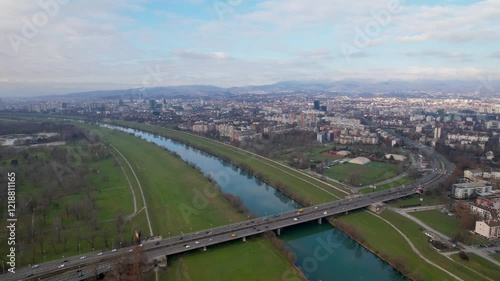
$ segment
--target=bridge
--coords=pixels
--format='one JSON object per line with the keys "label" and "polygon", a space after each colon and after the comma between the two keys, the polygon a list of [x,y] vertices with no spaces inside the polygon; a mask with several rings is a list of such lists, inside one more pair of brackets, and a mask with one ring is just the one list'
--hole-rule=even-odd
{"label": "bridge", "polygon": [[411,184],[363,195],[354,196],[349,198],[285,212],[278,214],[252,219],[223,226],[177,236],[169,237],[155,243],[145,243],[141,246],[137,245],[104,252],[96,252],[88,253],[83,256],[74,256],[48,262],[32,267],[26,267],[18,269],[15,274],[7,274],[2,276],[2,280],[81,280],[112,270],[118,262],[135,253],[143,253],[148,261],[161,260],[167,261],[168,256],[195,250],[205,250],[210,246],[234,240],[240,240],[245,241],[247,237],[260,234],[269,231],[276,231],[279,235],[283,228],[311,221],[322,223],[323,218],[341,214],[354,210],[366,207],[374,203],[389,201],[415,194],[419,186],[429,187],[437,184],[445,179],[452,172],[453,164],[437,155],[429,147],[419,147],[430,159],[432,169],[416,182]]}

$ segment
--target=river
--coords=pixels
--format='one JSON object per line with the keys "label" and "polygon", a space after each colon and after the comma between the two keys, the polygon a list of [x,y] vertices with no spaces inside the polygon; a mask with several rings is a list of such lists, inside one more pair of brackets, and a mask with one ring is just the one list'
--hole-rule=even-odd
{"label": "river", "polygon": [[[283,229],[281,237],[297,256],[296,264],[310,281],[365,280],[389,280],[394,281],[409,280],[388,264],[337,229],[327,223],[320,225],[315,222],[311,222]],[[184,161],[196,164],[204,174],[212,176],[218,183],[223,191],[240,197],[250,211],[261,216],[270,215],[299,208],[299,204],[278,190],[236,167],[216,157],[178,142],[145,132],[117,126],[102,125],[110,128],[133,134],[170,151],[178,153]]]}

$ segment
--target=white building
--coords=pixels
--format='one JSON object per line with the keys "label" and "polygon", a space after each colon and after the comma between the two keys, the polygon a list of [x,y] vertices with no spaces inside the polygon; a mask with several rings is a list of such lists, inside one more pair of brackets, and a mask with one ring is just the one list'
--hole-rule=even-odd
{"label": "white building", "polygon": [[495,221],[491,220],[489,221],[477,221],[475,227],[475,231],[476,233],[485,237],[489,239],[495,239],[500,238],[500,221]]}
{"label": "white building", "polygon": [[460,183],[454,184],[452,185],[451,194],[454,197],[458,199],[466,199],[475,197],[477,193],[486,193],[491,192],[492,188],[492,186],[487,183],[479,182],[473,182],[469,183]]}

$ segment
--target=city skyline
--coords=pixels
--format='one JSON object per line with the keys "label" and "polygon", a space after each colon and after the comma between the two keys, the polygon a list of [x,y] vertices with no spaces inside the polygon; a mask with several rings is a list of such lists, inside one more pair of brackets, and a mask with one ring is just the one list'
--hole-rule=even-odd
{"label": "city skyline", "polygon": [[60,94],[82,91],[164,86],[203,84],[225,87],[269,84],[288,80],[315,81],[335,81],[344,79],[397,80],[418,80],[423,79],[488,81],[500,79],[500,74],[496,66],[500,60],[498,25],[500,16],[499,1],[444,1],[440,4],[429,1],[400,1],[394,0],[353,2],[345,1],[254,1],[236,0],[206,1],[202,0],[178,1],[123,1],[116,3],[109,1],[65,1],[47,0],[38,2],[5,1],[0,4],[2,8],[0,55],[4,66],[0,73],[0,96],[31,96],[49,94]]}

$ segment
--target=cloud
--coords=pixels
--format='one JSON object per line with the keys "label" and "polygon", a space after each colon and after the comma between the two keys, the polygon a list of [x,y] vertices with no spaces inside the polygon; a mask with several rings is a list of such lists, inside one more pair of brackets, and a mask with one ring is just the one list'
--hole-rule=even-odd
{"label": "cloud", "polygon": [[500,59],[500,51],[497,51],[491,54],[490,55],[491,58],[495,58]]}
{"label": "cloud", "polygon": [[186,59],[213,59],[220,60],[231,59],[231,57],[225,53],[220,51],[216,52],[201,52],[190,50],[175,50],[170,53],[174,56]]}
{"label": "cloud", "polygon": [[463,53],[457,52],[435,51],[437,50],[424,50],[426,51],[411,52],[407,52],[405,55],[409,57],[429,57],[436,58],[449,59],[455,61],[464,61],[468,59],[470,59],[471,55]]}
{"label": "cloud", "polygon": [[487,0],[465,5],[453,5],[445,6],[441,5],[429,6],[405,6],[402,13],[394,17],[394,22],[397,26],[394,30],[396,40],[402,42],[419,42],[432,40],[458,42],[463,42],[473,40],[495,40],[500,39],[500,35],[498,31],[498,26],[500,22],[500,6],[498,0]]}

